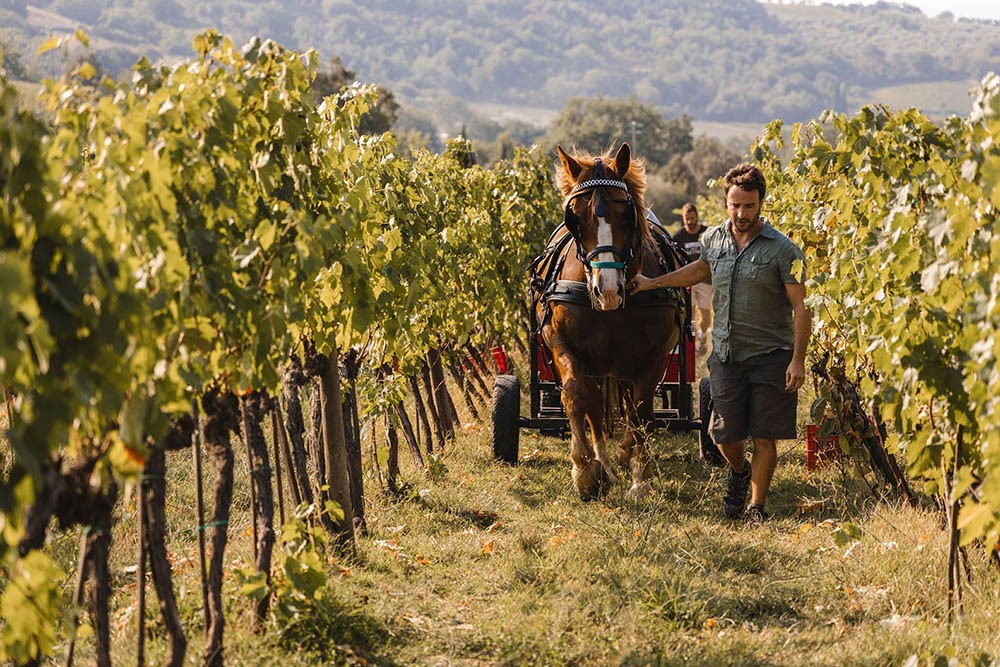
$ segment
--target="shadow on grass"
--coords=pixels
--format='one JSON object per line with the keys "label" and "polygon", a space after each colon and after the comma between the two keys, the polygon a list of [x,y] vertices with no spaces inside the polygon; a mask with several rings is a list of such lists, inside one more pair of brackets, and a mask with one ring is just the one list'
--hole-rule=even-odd
{"label": "shadow on grass", "polygon": [[528,508],[535,509],[551,502],[554,496],[564,493],[575,497],[571,482],[571,465],[569,455],[569,441],[551,438],[541,443],[542,447],[536,449],[521,460],[516,468],[511,468],[508,490],[512,496]]}
{"label": "shadow on grass", "polygon": [[395,667],[401,664],[392,657],[396,649],[405,643],[407,637],[399,635],[398,628],[390,627],[385,621],[369,614],[360,603],[345,601],[335,594],[329,592],[309,608],[298,610],[279,630],[279,643],[284,649],[308,654],[324,664],[335,665],[348,665],[365,664]]}

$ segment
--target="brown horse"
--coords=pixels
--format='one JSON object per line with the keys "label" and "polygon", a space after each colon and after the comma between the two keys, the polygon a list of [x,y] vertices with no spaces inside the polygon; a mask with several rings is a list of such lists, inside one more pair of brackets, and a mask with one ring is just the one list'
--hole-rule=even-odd
{"label": "brown horse", "polygon": [[632,160],[630,146],[623,144],[614,156],[569,155],[560,147],[556,148],[561,162],[556,179],[565,199],[565,221],[552,236],[545,251],[532,266],[532,301],[543,339],[550,350],[562,385],[562,402],[568,416],[571,433],[572,478],[579,495],[586,500],[604,495],[618,476],[607,451],[608,428],[604,397],[599,379],[624,382],[626,427],[620,446],[620,465],[631,469],[630,497],[645,495],[651,488],[652,471],[646,441],[654,420],[654,392],[661,377],[665,357],[679,339],[684,311],[679,292],[664,289],[627,297],[625,285],[639,270],[651,278],[678,267],[683,261],[661,227],[654,229],[647,219],[643,196],[645,186],[643,164]]}

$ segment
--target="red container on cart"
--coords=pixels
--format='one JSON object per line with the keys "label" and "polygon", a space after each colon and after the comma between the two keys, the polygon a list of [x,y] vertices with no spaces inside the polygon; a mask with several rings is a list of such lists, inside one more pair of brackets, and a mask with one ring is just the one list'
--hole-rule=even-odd
{"label": "red container on cart", "polygon": [[815,424],[810,423],[806,425],[806,467],[808,471],[813,471],[819,468],[821,463],[830,461],[840,456],[839,437],[837,434],[831,434],[827,439],[825,443],[820,443],[818,436],[819,427]]}
{"label": "red container on cart", "polygon": [[512,365],[504,347],[505,346],[500,345],[490,349],[499,374],[510,374],[512,367]]}

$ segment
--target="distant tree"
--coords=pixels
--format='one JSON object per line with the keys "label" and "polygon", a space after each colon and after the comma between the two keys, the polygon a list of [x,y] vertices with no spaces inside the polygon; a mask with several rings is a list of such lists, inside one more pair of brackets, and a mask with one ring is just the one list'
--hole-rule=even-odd
{"label": "distant tree", "polygon": [[98,23],[100,27],[116,32],[123,37],[135,41],[139,41],[153,38],[158,32],[158,24],[156,19],[138,8],[114,7],[109,7],[102,12]]}
{"label": "distant tree", "polygon": [[428,135],[412,128],[400,130],[398,128],[393,131],[396,138],[398,154],[405,156],[411,156],[421,149],[433,150],[431,144],[432,138]]}
{"label": "distant tree", "polygon": [[174,25],[178,25],[184,22],[185,18],[185,10],[177,0],[148,0],[148,6],[154,18],[158,21]]}
{"label": "distant tree", "polygon": [[99,16],[110,4],[105,0],[56,0],[47,8],[51,11],[84,24],[88,25],[96,23]]}
{"label": "distant tree", "polygon": [[[396,121],[399,107],[392,92],[378,85],[378,98],[373,108],[363,116],[359,125],[359,131],[365,134],[379,134],[390,130]],[[339,57],[334,57],[328,67],[318,72],[312,86],[314,98],[317,103],[324,98],[337,93],[344,87],[356,81],[356,73],[352,70],[346,68]]]}
{"label": "distant tree", "polygon": [[428,115],[422,111],[404,106],[399,110],[397,119],[393,126],[393,131],[397,138],[401,147],[414,148],[424,147],[434,152],[439,152],[443,150],[444,146],[440,138],[440,131]]}
{"label": "distant tree", "polygon": [[643,103],[633,97],[615,99],[602,97],[590,98],[575,97],[570,99],[550,127],[544,141],[549,145],[561,144],[565,147],[576,147],[592,153],[602,152],[626,141],[631,141],[634,125],[636,144],[633,148],[639,156],[653,166],[667,165],[671,158],[688,152],[692,146],[692,131],[691,118],[685,115],[675,119],[667,119],[654,107]]}
{"label": "distant tree", "polygon": [[661,172],[649,172],[646,176],[646,191],[645,198],[647,206],[652,209],[660,221],[666,225],[670,225],[673,220],[679,215],[679,210],[683,203],[691,199],[689,191],[686,184],[668,180]]}
{"label": "distant tree", "polygon": [[27,15],[27,8],[28,4],[27,0],[0,0],[0,10],[7,10],[13,12],[18,15],[23,17]]}
{"label": "distant tree", "polygon": [[728,169],[741,161],[741,156],[737,151],[723,144],[716,139],[700,133],[694,140],[692,150],[683,157],[683,161],[691,178],[692,188],[691,192],[692,198],[696,195],[705,195],[709,193],[707,182],[711,179],[720,179]]}
{"label": "distant tree", "polygon": [[27,71],[22,61],[20,53],[16,50],[11,42],[0,37],[0,74],[9,80],[24,80],[28,78]]}

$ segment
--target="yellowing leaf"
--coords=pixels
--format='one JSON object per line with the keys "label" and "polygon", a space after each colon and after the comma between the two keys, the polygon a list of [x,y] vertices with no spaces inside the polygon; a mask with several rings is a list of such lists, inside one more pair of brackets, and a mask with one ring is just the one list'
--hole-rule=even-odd
{"label": "yellowing leaf", "polygon": [[88,62],[84,62],[77,71],[79,76],[84,80],[88,80],[96,76],[97,71],[93,65]]}
{"label": "yellowing leaf", "polygon": [[45,53],[60,46],[62,42],[61,38],[55,37],[50,37],[40,46],[36,52],[36,55],[40,55]]}

